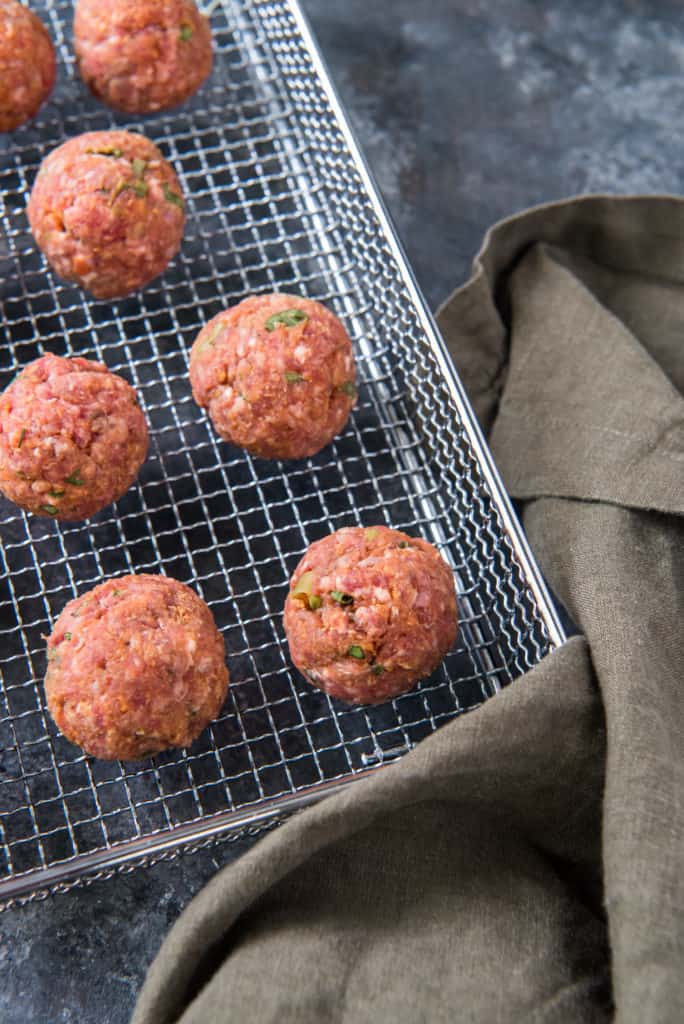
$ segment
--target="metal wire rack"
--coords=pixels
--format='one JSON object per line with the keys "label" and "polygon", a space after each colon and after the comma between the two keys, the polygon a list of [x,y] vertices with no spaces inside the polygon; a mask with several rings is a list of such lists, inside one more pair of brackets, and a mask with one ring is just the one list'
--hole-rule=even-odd
{"label": "metal wire rack", "polygon": [[[454,716],[476,706],[533,665],[563,638],[546,591],[512,515],[457,379],[421,301],[295,0],[228,0],[213,5],[215,72],[197,98],[182,109],[135,122],[115,115],[89,98],[73,66],[69,4],[57,1],[33,5],[46,20],[60,55],[59,87],[36,121],[0,142],[0,386],[5,387],[18,369],[47,350],[99,359],[128,378],[138,390],[151,428],[151,451],[137,484],[119,503],[80,525],[32,519],[0,499],[0,873],[0,899],[6,906],[185,846],[266,822],[390,761]],[[47,713],[42,685],[46,662],[44,636],[67,601],[110,575],[162,571],[194,586],[210,606],[225,637],[233,686],[221,716],[188,751],[174,751],[138,764],[103,763],[87,757],[58,734]],[[291,669],[280,619],[289,577],[308,544],[340,526],[383,522],[434,541],[455,569],[462,617],[458,645],[435,675],[392,704],[376,708],[343,707],[311,687]],[[250,293],[286,289],[324,301],[343,319],[354,340],[360,377],[360,401],[345,432],[317,457],[290,465],[257,460],[218,441],[189,393],[186,356],[197,332],[219,310]],[[181,177],[190,213],[182,252],[165,274],[142,293],[113,304],[91,300],[50,273],[31,240],[24,210],[41,159],[68,136],[114,126],[141,130],[159,144]]]}

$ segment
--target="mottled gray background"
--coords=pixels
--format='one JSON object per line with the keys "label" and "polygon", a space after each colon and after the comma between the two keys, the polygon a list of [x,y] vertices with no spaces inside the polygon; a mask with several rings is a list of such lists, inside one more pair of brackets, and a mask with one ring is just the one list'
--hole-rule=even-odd
{"label": "mottled gray background", "polygon": [[[682,192],[684,173],[680,139],[684,104],[684,7],[679,2],[611,0],[303,0],[320,43],[423,290],[434,306],[465,278],[485,230],[493,221],[530,205],[576,193]],[[216,869],[247,848],[244,842],[183,858],[0,916],[0,1021],[4,1024],[120,1024],[127,1021],[147,966],[173,920]]]}

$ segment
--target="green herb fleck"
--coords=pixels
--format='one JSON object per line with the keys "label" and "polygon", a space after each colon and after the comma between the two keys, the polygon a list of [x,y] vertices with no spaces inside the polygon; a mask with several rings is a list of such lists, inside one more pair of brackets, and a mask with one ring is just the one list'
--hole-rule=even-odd
{"label": "green herb fleck", "polygon": [[333,591],[329,593],[333,600],[342,606],[348,606],[352,604],[354,600],[353,596],[351,594],[338,591]]}
{"label": "green herb fleck", "polygon": [[346,652],[348,656],[354,658],[358,660],[365,660],[365,653],[362,647],[358,645],[351,645]]}
{"label": "green herb fleck", "polygon": [[71,641],[72,639],[72,633],[70,632],[66,632],[64,635],[64,639],[68,641]]}
{"label": "green herb fleck", "polygon": [[303,574],[292,595],[294,599],[300,600],[310,611],[316,611],[321,608],[323,603],[322,599],[319,595],[311,593],[311,587],[313,580],[313,572],[310,571]]}
{"label": "green herb fleck", "polygon": [[191,25],[187,24],[182,24],[180,28],[180,39],[185,42],[186,42],[192,39],[194,31]]}
{"label": "green herb fleck", "polygon": [[146,182],[139,180],[135,180],[132,182],[127,182],[120,180],[117,184],[112,193],[112,197],[110,203],[111,206],[118,196],[124,192],[129,191],[134,191],[140,197],[145,197],[148,192],[148,186]]}
{"label": "green herb fleck", "polygon": [[136,178],[141,179],[143,178],[147,167],[147,162],[139,158],[134,158],[131,165],[133,171]]}
{"label": "green herb fleck", "polygon": [[378,664],[374,664],[371,669],[371,673],[376,676],[380,676],[382,674],[386,671],[383,665]]}
{"label": "green herb fleck", "polygon": [[398,544],[399,549],[405,549],[409,547],[409,543],[405,541],[403,541]]}
{"label": "green herb fleck", "polygon": [[302,374],[294,371],[285,371],[283,375],[284,379],[289,383],[295,383],[304,382],[305,379]]}
{"label": "green herb fleck", "polygon": [[308,571],[303,573],[293,591],[293,597],[305,600],[311,595],[312,584],[314,575],[312,571]]}
{"label": "green herb fleck", "polygon": [[80,475],[80,471],[77,471],[65,478],[65,482],[74,486],[83,486],[84,482]]}
{"label": "green herb fleck", "polygon": [[112,191],[111,195],[110,204],[111,207],[119,195],[125,191],[130,189],[130,186],[124,179],[120,179]]}
{"label": "green herb fleck", "polygon": [[121,158],[123,155],[123,151],[117,147],[108,147],[96,150],[92,149],[86,150],[86,153],[92,155],[100,155],[115,158]]}
{"label": "green herb fleck", "polygon": [[163,182],[163,189],[164,197],[167,201],[176,205],[182,210],[184,210],[184,202],[182,198],[171,190],[167,182]]}
{"label": "green herb fleck", "polygon": [[335,387],[335,392],[344,394],[353,399],[357,397],[357,388],[353,381],[348,380]]}
{"label": "green herb fleck", "polygon": [[121,590],[120,589],[116,589],[112,592],[112,596],[115,597],[121,594]]}
{"label": "green herb fleck", "polygon": [[17,448],[21,448],[22,445],[24,441],[26,434],[26,429],[22,429],[19,440],[17,446]]}
{"label": "green herb fleck", "polygon": [[58,490],[59,489],[54,489],[49,492],[50,496],[57,498],[61,498],[65,493],[64,489]]}
{"label": "green herb fleck", "polygon": [[196,342],[196,352],[199,353],[209,347],[215,347],[216,340],[223,330],[224,323],[220,322],[214,325],[210,328],[208,324],[203,330],[208,333]]}
{"label": "green herb fleck", "polygon": [[294,308],[286,310],[269,317],[265,323],[265,329],[270,332],[274,331],[279,325],[291,327],[308,320],[308,316],[303,310]]}
{"label": "green herb fleck", "polygon": [[53,516],[57,514],[58,508],[54,505],[49,504],[45,504],[40,506],[41,511],[44,511],[47,515]]}

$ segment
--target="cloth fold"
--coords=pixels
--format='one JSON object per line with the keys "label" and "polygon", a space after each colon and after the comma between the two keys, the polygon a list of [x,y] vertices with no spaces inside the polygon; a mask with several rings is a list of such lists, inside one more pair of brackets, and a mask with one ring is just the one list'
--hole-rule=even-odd
{"label": "cloth fold", "polygon": [[295,816],[213,880],[175,924],[150,971],[133,1018],[134,1024],[204,1024],[209,1021],[306,1022],[574,1021],[677,1022],[684,1020],[684,642],[681,620],[684,601],[684,202],[674,198],[589,197],[535,209],[497,225],[488,235],[470,280],[442,309],[439,323],[490,441],[509,493],[521,502],[525,528],[544,572],[584,632],[476,711],[440,729],[397,764]]}
{"label": "cloth fold", "polygon": [[[681,514],[684,510],[682,439],[684,426],[684,304],[684,215],[681,202],[670,198],[588,198],[545,206],[503,222],[490,232],[476,261],[474,278],[443,307],[439,320],[480,418],[491,431],[490,441],[510,492],[519,499],[548,495],[612,502],[621,505]],[[477,305],[477,325],[461,320],[461,305],[470,310]],[[487,310],[486,348],[481,344],[483,310]],[[665,244],[669,258],[664,263],[659,248]],[[558,458],[567,451],[575,457]]]}

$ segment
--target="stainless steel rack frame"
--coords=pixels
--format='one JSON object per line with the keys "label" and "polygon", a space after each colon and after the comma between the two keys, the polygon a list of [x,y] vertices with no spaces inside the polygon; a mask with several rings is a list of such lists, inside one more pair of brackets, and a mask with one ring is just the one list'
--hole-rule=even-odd
{"label": "stainless steel rack frame", "polygon": [[[0,142],[0,387],[43,351],[96,357],[137,387],[151,428],[151,452],[137,485],[117,504],[84,523],[64,525],[27,516],[0,499],[0,901],[6,907],[214,839],[266,826],[283,815],[382,767],[454,716],[483,702],[563,641],[563,632],[445,348],[417,288],[296,0],[227,0],[212,5],[216,69],[203,91],[184,108],[134,122],[113,114],[88,96],[73,66],[69,2],[34,3],[48,24],[60,56],[58,89],[36,120]],[[86,756],[57,733],[47,713],[42,683],[46,661],[44,638],[66,602],[106,577],[135,571],[162,571],[194,586],[210,606],[225,637],[233,685],[221,716],[192,747],[136,764],[103,763]],[[289,576],[308,544],[341,525],[387,523],[437,543],[456,574],[462,623],[457,646],[434,676],[391,704],[376,708],[342,706],[312,688],[291,669],[280,618]],[[191,398],[186,369],[189,348],[200,327],[222,308],[252,292],[295,291],[326,302],[346,323],[354,340],[360,374],[360,401],[344,434],[316,457],[292,464],[262,462],[219,442]],[[94,302],[50,273],[32,241],[25,215],[26,199],[42,158],[68,136],[113,125],[141,130],[159,144],[179,172],[188,201],[188,225],[182,252],[165,274],[142,293],[115,303]]]}

